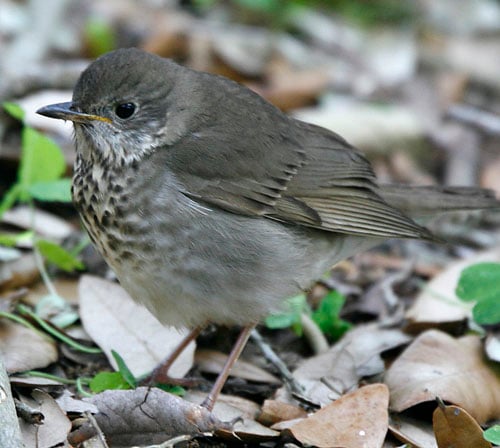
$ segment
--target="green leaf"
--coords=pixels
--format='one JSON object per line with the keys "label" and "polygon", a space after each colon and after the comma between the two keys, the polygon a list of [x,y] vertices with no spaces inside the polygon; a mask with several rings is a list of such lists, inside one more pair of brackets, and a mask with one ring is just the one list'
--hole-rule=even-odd
{"label": "green leaf", "polygon": [[16,183],[10,188],[4,196],[0,204],[0,219],[6,211],[11,208],[18,199],[21,193],[20,185]]}
{"label": "green leaf", "polygon": [[497,290],[497,295],[478,301],[474,307],[472,312],[474,321],[481,325],[492,325],[500,323],[500,292]]}
{"label": "green leaf", "polygon": [[495,425],[484,431],[483,435],[485,439],[486,440],[496,445],[500,445],[500,425]]}
{"label": "green leaf", "polygon": [[470,266],[462,271],[456,290],[457,297],[465,301],[479,301],[496,297],[500,300],[500,263],[494,263],[489,262],[485,263],[480,263]]}
{"label": "green leaf", "polygon": [[41,239],[36,242],[36,246],[40,252],[46,259],[48,261],[54,264],[63,270],[67,272],[71,272],[77,269],[83,269],[84,267],[83,263],[63,248],[57,244],[50,241]]}
{"label": "green leaf", "polygon": [[28,190],[32,198],[42,201],[71,202],[71,179],[69,178],[57,179],[59,180],[37,182],[33,183]]}
{"label": "green leaf", "polygon": [[22,151],[21,164],[19,170],[19,177],[18,181],[21,186],[21,200],[25,201],[30,198],[29,190],[32,185],[39,182],[53,181],[59,179],[66,169],[66,166],[63,155],[59,147],[51,140],[44,135],[29,127],[25,126],[22,132]]}
{"label": "green leaf", "polygon": [[157,384],[156,387],[172,394],[179,396],[184,396],[186,392],[186,390],[181,386],[175,385],[161,384]]}
{"label": "green leaf", "polygon": [[15,103],[9,102],[3,102],[2,105],[8,114],[17,119],[21,121],[25,120],[24,119],[25,113],[21,106]]}
{"label": "green leaf", "polygon": [[307,308],[306,298],[304,294],[301,294],[288,299],[287,298],[286,304],[290,310],[286,312],[273,314],[267,317],[265,321],[266,326],[271,329],[281,329],[291,327],[297,335],[301,335],[302,331],[301,320],[301,315]]}
{"label": "green leaf", "polygon": [[125,380],[120,372],[101,372],[96,374],[89,384],[90,389],[95,393],[98,393],[107,390],[126,390],[131,388],[127,381]]}
{"label": "green leaf", "polygon": [[136,379],[128,367],[123,359],[116,351],[112,350],[111,352],[117,364],[120,373],[125,381],[128,383],[131,388],[135,388],[137,385],[137,381]]}
{"label": "green leaf", "polygon": [[316,311],[313,313],[312,318],[317,324],[323,333],[335,340],[341,337],[351,326],[350,324],[339,317],[340,312],[345,302],[345,297],[336,291],[331,291],[323,298]]}
{"label": "green leaf", "polygon": [[26,242],[30,242],[33,238],[34,232],[30,230],[30,231],[21,232],[21,233],[13,235],[7,234],[0,234],[0,245],[11,247]]}

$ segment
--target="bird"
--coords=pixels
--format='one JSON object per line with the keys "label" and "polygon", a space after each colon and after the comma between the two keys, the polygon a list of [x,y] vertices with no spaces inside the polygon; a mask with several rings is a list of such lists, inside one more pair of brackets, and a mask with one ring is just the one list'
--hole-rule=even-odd
{"label": "bird", "polygon": [[436,239],[416,218],[448,210],[498,207],[499,203],[487,189],[455,187],[418,187],[379,184],[368,160],[341,136],[324,128],[298,120],[284,113],[246,87],[221,76],[196,71],[134,47],[110,52],[93,61],[79,76],[70,102],[48,105],[36,111],[41,115],[73,122],[76,157],[71,191],[74,203],[90,239],[112,269],[123,288],[164,324],[193,329],[157,373],[166,372],[177,355],[209,323],[244,327],[229,357],[203,405],[211,411],[231,368],[242,351],[254,326],[265,316],[282,308],[283,300],[307,288],[335,263],[392,238]]}

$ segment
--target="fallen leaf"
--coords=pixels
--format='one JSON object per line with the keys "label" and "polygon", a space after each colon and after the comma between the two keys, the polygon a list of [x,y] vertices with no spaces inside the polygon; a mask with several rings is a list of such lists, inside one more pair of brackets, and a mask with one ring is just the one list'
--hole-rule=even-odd
{"label": "fallen leaf", "polygon": [[[275,439],[279,436],[279,432],[270,429],[264,426],[260,423],[254,420],[259,411],[259,407],[255,402],[236,396],[220,394],[215,404],[212,414],[219,420],[223,422],[235,422],[230,427],[217,429],[216,434],[221,437],[231,441],[253,443],[259,443]],[[186,392],[184,399],[193,403],[200,404],[206,398],[206,394],[198,391],[191,391]]]}
{"label": "fallen leaf", "polygon": [[456,296],[455,292],[461,272],[465,268],[478,262],[491,261],[500,261],[500,247],[490,251],[481,253],[465,260],[450,264],[447,268],[431,280],[417,297],[412,307],[407,311],[406,316],[410,323],[408,327],[411,330],[418,330],[422,328],[432,327],[436,327],[436,324],[444,325],[463,321],[471,316],[471,311],[474,303],[465,303]]}
{"label": "fallen leaf", "polygon": [[370,376],[383,372],[385,367],[380,355],[383,352],[409,342],[412,338],[399,330],[382,328],[377,324],[371,325],[359,326],[346,333],[343,338],[326,352],[305,360],[293,373],[294,377],[305,387],[305,396],[317,403],[326,404],[353,388],[357,387],[360,378],[364,376]]}
{"label": "fallen leaf", "polygon": [[94,416],[105,436],[110,446],[121,446],[144,445],[164,442],[170,438],[185,434],[199,435],[227,426],[219,421],[206,409],[156,388],[148,388],[143,387],[133,390],[120,390],[106,391],[84,400],[98,407],[99,413]]}
{"label": "fallen leaf", "polygon": [[35,259],[32,253],[26,253],[17,258],[0,263],[0,292],[30,285],[34,283],[39,278],[40,274],[36,264]]}
{"label": "fallen leaf", "polygon": [[32,398],[21,396],[21,401],[32,409],[40,412],[44,415],[43,424],[39,425],[30,424],[21,419],[19,420],[24,443],[26,447],[50,448],[56,446],[64,446],[71,427],[71,423],[54,399],[47,393],[40,390],[34,390],[32,393]]}
{"label": "fallen leaf", "polygon": [[[241,359],[238,359],[230,371],[230,376],[237,377],[256,382],[272,384],[281,384],[281,381],[276,377],[268,372],[257,366]],[[195,361],[199,370],[206,373],[219,374],[222,370],[228,357],[226,354],[213,350],[203,349],[205,350],[197,350],[195,356]]]}
{"label": "fallen leaf", "polygon": [[430,423],[400,414],[391,416],[389,422],[389,431],[400,441],[407,444],[411,447],[418,448],[438,448],[434,435],[433,429]]}
{"label": "fallen leaf", "polygon": [[95,414],[99,412],[98,408],[94,405],[77,398],[67,389],[66,389],[55,399],[61,409],[66,413],[75,413],[82,414],[88,412]]}
{"label": "fallen leaf", "polygon": [[[87,275],[82,277],[79,284],[80,304],[80,316],[85,329],[95,342],[102,348],[113,367],[118,368],[110,351],[115,351],[122,357],[129,368],[136,377],[150,372],[175,349],[186,333],[175,329],[163,326],[146,308],[134,302],[122,287],[115,283],[96,277]],[[169,374],[174,377],[183,377],[190,369],[193,363],[194,343],[190,343],[169,370]]]}
{"label": "fallen leaf", "polygon": [[45,367],[59,359],[55,342],[49,338],[35,331],[24,326],[10,321],[3,317],[0,321],[0,355],[8,373],[22,372],[28,370],[39,369]]}
{"label": "fallen leaf", "polygon": [[259,422],[267,426],[270,426],[278,422],[283,421],[307,417],[307,412],[303,409],[297,406],[276,400],[265,400],[260,414],[258,418]]}
{"label": "fallen leaf", "polygon": [[312,445],[320,447],[363,448],[368,447],[373,448],[382,447],[388,427],[388,412],[389,392],[386,386],[382,384],[373,384],[361,388],[344,396],[321,409],[311,416],[293,425],[289,430],[293,436],[303,444]]}
{"label": "fallen leaf", "polygon": [[491,448],[491,444],[484,439],[482,430],[478,423],[463,409],[457,406],[446,406],[441,402],[435,410],[433,414],[433,426],[435,435],[439,448]]}
{"label": "fallen leaf", "polygon": [[[71,304],[76,306],[78,303],[78,280],[71,278],[57,278],[52,280],[52,284],[58,294]],[[36,305],[40,299],[48,295],[49,291],[43,282],[39,282],[31,288],[25,298],[23,298],[23,303],[26,303],[32,306]]]}
{"label": "fallen leaf", "polygon": [[438,330],[429,330],[418,337],[400,356],[387,371],[385,381],[391,392],[391,409],[400,412],[425,401],[433,401],[436,397],[464,408],[481,424],[491,419],[500,418],[500,377],[495,370],[494,364],[486,361],[484,357],[480,337],[471,335],[456,339]]}

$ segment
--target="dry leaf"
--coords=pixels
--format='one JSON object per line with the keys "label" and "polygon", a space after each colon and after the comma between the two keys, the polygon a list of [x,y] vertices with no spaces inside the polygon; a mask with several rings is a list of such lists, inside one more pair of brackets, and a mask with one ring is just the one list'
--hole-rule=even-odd
{"label": "dry leaf", "polygon": [[48,394],[40,390],[34,390],[32,393],[32,398],[21,397],[22,402],[27,405],[32,409],[42,413],[44,417],[43,423],[40,425],[29,424],[20,419],[20,423],[23,440],[26,447],[49,448],[57,446],[65,446],[67,437],[71,428],[71,423],[54,399]]}
{"label": "dry leaf", "polygon": [[265,400],[260,414],[258,418],[259,422],[267,426],[270,426],[278,422],[283,421],[307,417],[307,414],[305,410],[297,406],[276,400]]}
{"label": "dry leaf", "polygon": [[417,329],[430,326],[434,327],[438,324],[447,324],[455,322],[460,322],[470,317],[473,303],[466,303],[462,301],[456,296],[455,291],[461,273],[463,269],[475,263],[489,261],[500,261],[500,248],[481,253],[466,260],[451,264],[444,270],[430,281],[419,295],[412,306],[408,311],[406,316],[410,322],[411,329]]}
{"label": "dry leaf", "polygon": [[[240,359],[239,358],[233,366],[230,372],[230,376],[237,377],[256,382],[272,384],[281,384],[281,381],[275,376],[255,365]],[[220,352],[213,350],[203,349],[205,350],[197,350],[195,356],[195,361],[200,371],[207,373],[218,374],[222,371],[228,356]]]}
{"label": "dry leaf", "polygon": [[457,406],[446,406],[441,402],[435,410],[433,414],[433,426],[435,435],[439,448],[491,448],[491,444],[484,439],[482,430],[478,423],[463,409]]}
{"label": "dry leaf", "polygon": [[30,285],[34,283],[38,279],[40,274],[35,262],[35,259],[32,253],[27,253],[22,255],[18,258],[0,263],[0,292]]}
{"label": "dry leaf", "polygon": [[143,445],[160,443],[173,437],[186,434],[197,435],[227,426],[219,421],[206,409],[156,388],[148,388],[143,387],[133,390],[120,390],[106,391],[85,400],[97,406],[99,414],[94,415],[110,446],[120,446]]}
{"label": "dry leaf", "polygon": [[[118,352],[132,372],[136,377],[149,372],[168,356],[184,337],[185,333],[172,328],[165,327],[144,307],[133,301],[123,288],[117,284],[92,276],[82,276],[79,285],[81,319],[85,329],[95,342],[102,348],[112,365],[116,368],[116,364],[110,350]],[[169,370],[169,374],[174,377],[182,377],[192,368],[195,343],[191,343],[182,353]]]}
{"label": "dry leaf", "polygon": [[28,370],[39,369],[45,367],[54,362],[58,359],[57,349],[54,341],[33,330],[12,322],[4,318],[0,320],[0,353],[8,373],[22,372]]}
{"label": "dry leaf", "polygon": [[375,384],[361,388],[342,397],[318,411],[310,417],[292,426],[289,430],[297,440],[304,444],[321,447],[364,448],[368,446],[372,448],[382,447],[388,427],[388,410],[389,392],[386,386],[382,384]]}
{"label": "dry leaf", "polygon": [[401,414],[390,416],[389,427],[390,432],[400,441],[407,444],[411,447],[418,448],[437,448],[436,442],[431,424],[425,421],[418,420]]}
{"label": "dry leaf", "polygon": [[379,354],[385,351],[409,342],[411,338],[400,331],[395,329],[385,329],[376,324],[360,326],[350,331],[336,344],[326,352],[306,360],[293,372],[294,376],[306,389],[305,396],[317,403],[326,404],[349,390],[357,386],[359,379],[363,376],[369,376],[383,372],[385,366]]}
{"label": "dry leaf", "polygon": [[[231,421],[235,421],[239,419],[252,419],[257,415],[260,408],[259,405],[252,401],[244,398],[232,395],[220,394],[216,402],[212,411],[213,415],[218,419],[225,422]],[[190,390],[182,397],[187,401],[199,405],[203,402],[208,393],[195,390]]]}
{"label": "dry leaf", "polygon": [[[260,423],[254,420],[259,410],[259,406],[254,402],[237,396],[220,394],[216,402],[212,413],[214,417],[223,422],[234,423],[226,427],[217,429],[216,434],[221,437],[232,441],[239,442],[244,441],[250,443],[258,443],[275,439],[279,436],[279,432],[270,429],[264,426]],[[186,393],[183,399],[196,404],[201,404],[206,397],[206,393],[191,390]]]}
{"label": "dry leaf", "polygon": [[391,392],[391,409],[400,412],[422,402],[431,401],[436,397],[465,408],[480,424],[492,419],[500,418],[500,376],[495,372],[493,363],[489,363],[484,359],[481,341],[478,336],[466,336],[456,339],[438,330],[429,330],[418,337],[401,355],[392,365],[387,372],[385,381]]}

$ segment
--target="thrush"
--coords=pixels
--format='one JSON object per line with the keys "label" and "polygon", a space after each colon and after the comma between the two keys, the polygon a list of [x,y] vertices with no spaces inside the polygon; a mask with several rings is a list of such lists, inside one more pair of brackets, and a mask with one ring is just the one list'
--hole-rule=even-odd
{"label": "thrush", "polygon": [[266,315],[279,309],[284,299],[305,289],[335,263],[390,238],[433,239],[432,234],[413,219],[445,210],[485,208],[500,205],[488,191],[471,188],[380,186],[367,159],[340,136],[326,129],[291,118],[247,88],[226,78],[196,71],[137,49],[121,49],[100,57],[82,73],[76,85],[71,102],[46,106],[37,111],[44,116],[73,121],[76,158],[72,187],[73,202],[92,241],[131,296],[146,307],[165,325],[192,327],[193,331],[166,364],[208,323],[244,326],[225,367],[203,405],[211,409],[235,360],[243,348],[253,327]]}

